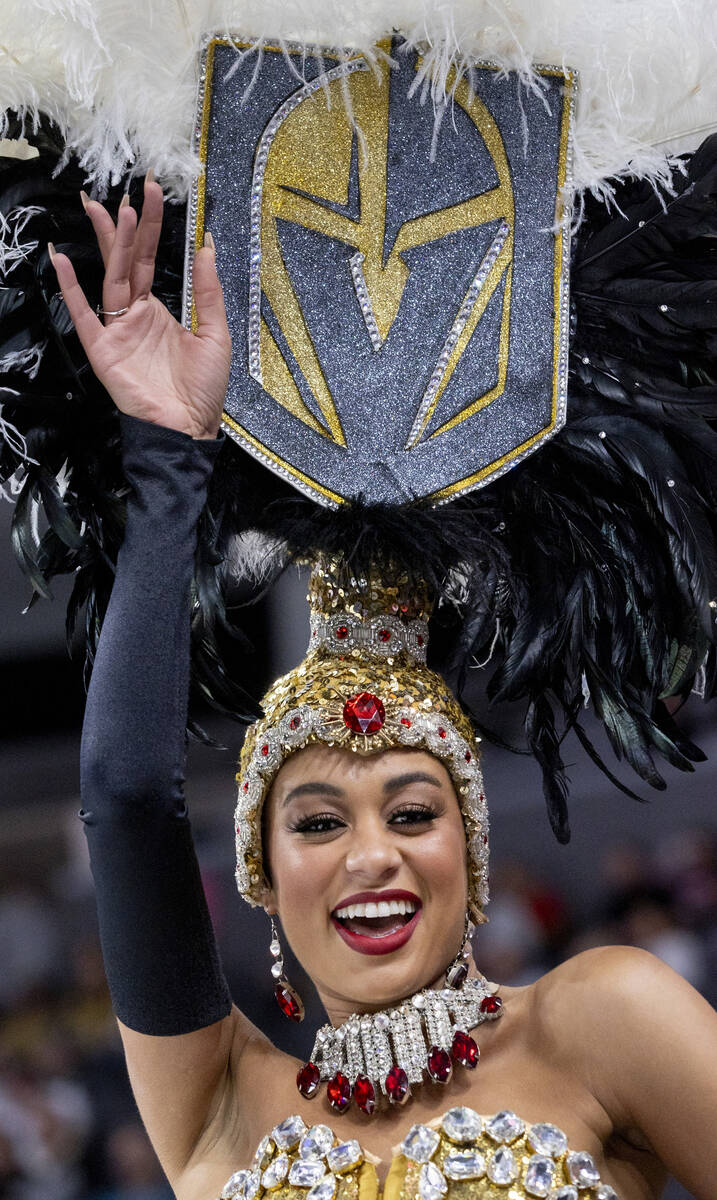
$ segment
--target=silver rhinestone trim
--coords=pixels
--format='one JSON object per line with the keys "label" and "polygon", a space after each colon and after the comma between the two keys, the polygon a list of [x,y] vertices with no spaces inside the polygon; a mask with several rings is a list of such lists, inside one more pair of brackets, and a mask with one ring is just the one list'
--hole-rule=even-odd
{"label": "silver rhinestone trim", "polygon": [[420,440],[429,411],[444,377],[450,360],[455,350],[456,345],[476,303],[486,281],[510,233],[510,226],[503,220],[469,287],[443,345],[425,392],[422,398],[404,449],[409,449]]}
{"label": "silver rhinestone trim", "polygon": [[[568,139],[566,161],[566,173],[563,191],[567,212],[560,226],[559,236],[561,240],[561,272],[559,294],[559,326],[555,421],[552,430],[510,460],[494,470],[481,482],[469,484],[434,502],[433,508],[452,502],[459,496],[492,482],[512,469],[527,456],[560,431],[566,419],[569,358],[570,326],[570,267],[571,245],[571,208],[574,189],[573,184],[574,137],[576,98],[579,87],[579,73],[574,69],[545,64],[534,64],[535,72],[550,71],[569,74],[565,87],[569,90],[568,105]],[[494,63],[480,61],[471,65],[477,66],[496,67]]]}
{"label": "silver rhinestone trim", "polygon": [[[314,612],[311,616],[311,630],[308,650],[312,651],[320,647],[344,651],[359,648],[382,657],[391,657],[404,650],[420,663],[425,663],[428,643],[428,622],[418,619],[406,622],[391,614],[380,614],[367,620],[362,619],[351,612],[336,610],[329,620]],[[341,635],[338,630],[347,631]]]}
{"label": "silver rhinestone trim", "polygon": [[379,332],[370,296],[366,284],[362,265],[365,257],[361,251],[357,251],[350,259],[350,268],[354,287],[361,311],[374,351],[381,351],[383,340]]}
{"label": "silver rhinestone trim", "polygon": [[408,999],[399,1009],[360,1016],[354,1014],[337,1029],[326,1023],[318,1032],[310,1057],[319,1069],[322,1079],[328,1080],[339,1070],[348,1078],[352,1086],[359,1075],[365,1075],[386,1094],[385,1078],[394,1065],[402,1067],[411,1083],[421,1083],[427,1071],[428,1053],[434,1045],[450,1053],[454,1034],[459,1029],[465,1032],[492,1018],[480,1010],[481,1001],[492,993],[490,985],[482,978],[468,978],[460,991],[424,989]]}

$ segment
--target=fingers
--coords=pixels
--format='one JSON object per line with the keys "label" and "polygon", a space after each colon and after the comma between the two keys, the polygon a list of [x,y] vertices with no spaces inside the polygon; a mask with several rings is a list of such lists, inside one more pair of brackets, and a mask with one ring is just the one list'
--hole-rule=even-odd
{"label": "fingers", "polygon": [[197,317],[197,335],[201,337],[210,337],[217,341],[224,338],[229,339],[229,334],[223,293],[216,269],[216,260],[213,240],[210,233],[206,233],[205,246],[195,254],[193,270],[193,293]]}
{"label": "fingers", "polygon": [[[104,279],[102,297],[102,307],[106,313],[128,307],[131,302],[131,289],[130,280],[137,223],[137,214],[130,204],[120,206],[114,238],[110,251]],[[104,316],[106,324],[117,318]]]}
{"label": "fingers", "polygon": [[[130,302],[139,297],[146,298],[150,293],[153,285],[155,260],[163,220],[163,188],[154,179],[151,169],[145,177],[142,213],[137,225],[132,254],[132,264],[129,277],[130,283]],[[110,214],[99,201],[90,200],[83,190],[81,194],[83,205],[94,230],[105,269],[109,269],[110,257],[116,234],[116,225]],[[119,209],[129,206],[129,197],[126,192]]]}
{"label": "fingers", "polygon": [[162,226],[163,214],[163,189],[149,175],[145,178],[143,207],[135,238],[132,268],[130,277],[131,295],[132,300],[149,297],[154,279],[155,259]]}
{"label": "fingers", "polygon": [[110,214],[99,201],[89,200],[85,193],[81,192],[83,203],[86,213],[92,224],[105,268],[107,267],[115,233],[115,223]]}
{"label": "fingers", "polygon": [[52,243],[48,243],[48,248],[63,297],[74,326],[84,350],[91,362],[93,348],[103,331],[102,323],[90,306],[78,281],[72,263],[66,255],[56,252]]}

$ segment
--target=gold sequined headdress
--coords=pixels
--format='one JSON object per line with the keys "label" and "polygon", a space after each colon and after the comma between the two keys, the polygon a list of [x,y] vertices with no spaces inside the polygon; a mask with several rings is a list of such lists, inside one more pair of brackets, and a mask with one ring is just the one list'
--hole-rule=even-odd
{"label": "gold sequined headdress", "polygon": [[424,749],[443,761],[454,783],[465,826],[469,865],[469,902],[474,920],[480,921],[487,898],[488,818],[476,739],[470,723],[440,675],[426,666],[430,601],[425,589],[410,588],[407,576],[397,576],[391,584],[375,575],[353,578],[343,562],[336,559],[315,564],[310,581],[311,631],[308,654],[297,668],[277,680],[263,701],[265,717],[249,729],[240,758],[238,806],[236,812],[237,886],[249,903],[260,904],[265,883],[262,849],[262,809],[276,773],[289,754],[313,743],[342,747],[363,755],[394,747]]}

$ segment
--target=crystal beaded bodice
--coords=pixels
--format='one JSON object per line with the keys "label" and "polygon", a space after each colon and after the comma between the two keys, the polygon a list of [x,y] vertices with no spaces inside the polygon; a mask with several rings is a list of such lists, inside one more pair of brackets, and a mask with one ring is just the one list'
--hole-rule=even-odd
{"label": "crystal beaded bodice", "polygon": [[570,1149],[565,1133],[550,1123],[528,1124],[510,1110],[484,1117],[467,1107],[456,1107],[427,1124],[414,1124],[398,1148],[381,1192],[372,1155],[354,1139],[343,1141],[328,1125],[318,1124],[309,1129],[299,1115],[287,1118],[262,1139],[251,1167],[237,1171],[221,1191],[221,1200],[263,1200],[269,1192],[279,1200],[379,1200],[469,1200],[619,1200],[613,1188],[600,1180],[599,1172],[589,1152]]}

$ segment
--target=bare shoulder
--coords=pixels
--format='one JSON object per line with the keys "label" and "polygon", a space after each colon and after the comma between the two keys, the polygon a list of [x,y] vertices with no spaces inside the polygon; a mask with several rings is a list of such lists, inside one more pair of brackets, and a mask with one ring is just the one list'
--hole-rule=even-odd
{"label": "bare shoulder", "polygon": [[662,976],[663,982],[669,978],[680,982],[680,977],[662,961],[651,953],[636,947],[621,945],[606,945],[585,950],[567,959],[537,980],[532,989],[537,999],[550,995],[553,1001],[568,988],[571,992],[584,991],[586,1000],[592,996],[606,998],[607,993],[634,995],[635,985],[653,980],[656,975]]}
{"label": "bare shoulder", "polygon": [[614,1037],[615,1022],[619,1020],[622,1027],[649,1017],[652,1023],[674,1019],[675,1005],[707,1005],[695,990],[669,966],[647,951],[631,946],[610,945],[586,950],[566,960],[538,980],[531,988],[529,1001],[533,1016],[547,1035],[553,1032],[564,1039],[574,1035],[584,1038],[589,1029],[591,1043],[604,1029],[606,1037]]}
{"label": "bare shoulder", "polygon": [[671,968],[650,953],[629,947],[611,946],[582,952],[546,975],[530,989],[529,1001],[537,1033],[537,1049],[577,1077],[610,1118],[614,1130],[638,1147],[649,1150],[699,1200],[714,1197],[714,1181],[717,1171],[717,1146],[713,1126],[717,1103],[717,1014],[707,1001]]}
{"label": "bare shoulder", "polygon": [[716,1084],[706,1076],[704,1054],[717,1062],[717,1015],[707,1001],[669,966],[650,953],[633,947],[608,946],[581,952],[545,975],[531,987],[529,1000],[539,1053],[548,1055],[580,1079],[610,1115],[617,1129],[629,1125],[648,1129],[652,1124],[645,1096],[664,1094],[669,1087],[683,1090],[690,1078],[713,1093]]}

